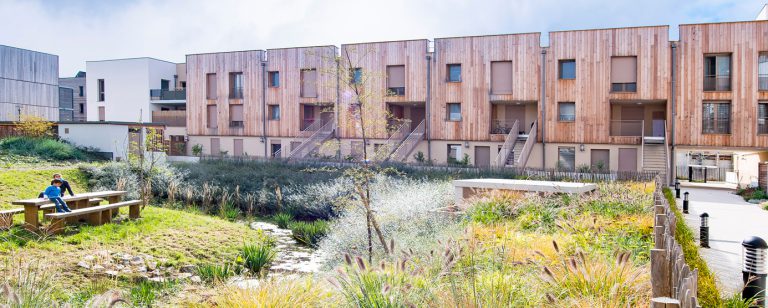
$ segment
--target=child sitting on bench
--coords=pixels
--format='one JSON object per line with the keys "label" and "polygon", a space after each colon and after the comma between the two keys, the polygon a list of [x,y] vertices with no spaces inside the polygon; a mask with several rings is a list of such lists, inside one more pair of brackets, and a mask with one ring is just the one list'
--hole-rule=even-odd
{"label": "child sitting on bench", "polygon": [[66,203],[61,198],[61,191],[60,186],[62,185],[62,181],[59,179],[54,179],[51,186],[48,187],[44,192],[45,197],[54,202],[57,213],[67,212],[71,212]]}

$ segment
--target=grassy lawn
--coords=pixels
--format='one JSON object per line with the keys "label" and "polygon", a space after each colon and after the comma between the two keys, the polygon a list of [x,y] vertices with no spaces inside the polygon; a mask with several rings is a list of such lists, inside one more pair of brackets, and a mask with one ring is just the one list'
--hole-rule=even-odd
{"label": "grassy lawn", "polygon": [[[88,292],[95,282],[101,281],[106,285],[120,288],[129,286],[131,281],[123,281],[96,276],[92,272],[84,270],[76,265],[87,255],[91,255],[100,250],[106,250],[134,255],[141,253],[150,255],[160,261],[159,265],[172,266],[176,267],[187,264],[212,263],[224,263],[234,261],[242,244],[260,238],[260,234],[243,224],[231,222],[214,217],[155,207],[147,207],[142,213],[142,218],[134,221],[127,220],[101,226],[90,226],[82,225],[60,236],[42,237],[28,233],[17,226],[9,232],[0,233],[0,259],[18,258],[47,265],[55,265],[56,285],[59,298],[66,300],[80,292]],[[3,271],[11,270],[5,267]]]}
{"label": "grassy lawn", "polygon": [[12,201],[23,199],[34,198],[49,185],[53,174],[58,173],[62,174],[63,178],[70,182],[74,193],[86,192],[87,181],[81,172],[75,167],[52,167],[49,169],[11,169],[0,171],[0,209],[15,208],[19,206],[11,205]]}

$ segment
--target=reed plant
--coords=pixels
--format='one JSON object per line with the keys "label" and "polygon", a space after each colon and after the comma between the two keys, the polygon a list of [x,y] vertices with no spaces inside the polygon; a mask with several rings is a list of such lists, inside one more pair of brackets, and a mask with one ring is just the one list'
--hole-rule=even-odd
{"label": "reed plant", "polygon": [[265,243],[252,243],[243,245],[240,256],[243,266],[249,270],[255,275],[260,277],[264,275],[269,266],[273,261],[275,259],[276,253],[273,246]]}

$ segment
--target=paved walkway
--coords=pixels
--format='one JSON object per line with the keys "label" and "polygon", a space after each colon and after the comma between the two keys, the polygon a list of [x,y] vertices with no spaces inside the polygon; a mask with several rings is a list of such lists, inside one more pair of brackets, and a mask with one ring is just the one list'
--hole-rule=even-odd
{"label": "paved walkway", "polygon": [[[728,190],[685,187],[681,189],[681,198],[686,191],[690,192],[689,199],[689,214],[684,214],[686,222],[696,235],[697,244],[700,224],[700,219],[699,215],[705,212],[709,214],[710,220],[710,248],[700,248],[700,252],[717,278],[718,287],[725,296],[740,292],[743,286],[741,270],[742,264],[742,250],[741,243],[743,239],[749,236],[758,236],[768,240],[768,211],[762,210],[756,205],[745,202],[741,197]],[[678,205],[682,211],[682,199],[678,199]]]}

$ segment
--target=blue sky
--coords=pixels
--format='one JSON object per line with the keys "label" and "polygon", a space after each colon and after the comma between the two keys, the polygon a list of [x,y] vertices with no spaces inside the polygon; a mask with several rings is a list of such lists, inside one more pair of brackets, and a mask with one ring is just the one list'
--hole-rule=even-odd
{"label": "blue sky", "polygon": [[670,39],[677,39],[677,24],[753,20],[767,0],[653,0],[631,1],[576,0],[568,1],[540,0],[324,0],[270,0],[248,1],[222,0],[170,0],[101,1],[91,0],[57,1],[26,0],[0,0],[0,44],[52,53],[60,56],[60,73],[62,77],[74,75],[76,71],[85,69],[85,61],[146,56],[182,63],[186,54],[205,52],[258,49],[315,45],[337,45],[357,42],[506,33],[542,32],[545,38],[548,31],[651,25],[670,25]]}

